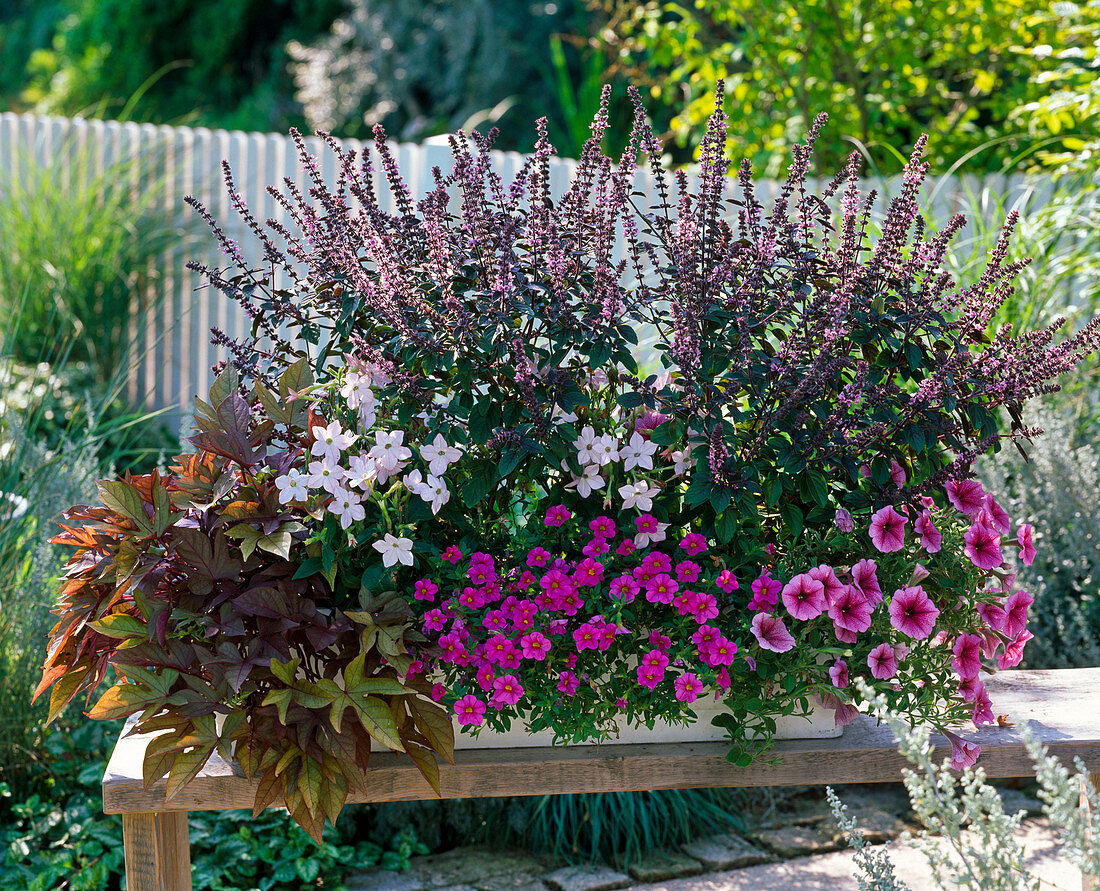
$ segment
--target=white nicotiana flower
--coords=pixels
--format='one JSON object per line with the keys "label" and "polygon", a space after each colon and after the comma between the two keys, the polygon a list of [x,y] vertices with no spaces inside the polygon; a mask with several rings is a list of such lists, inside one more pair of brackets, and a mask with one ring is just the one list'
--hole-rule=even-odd
{"label": "white nicotiana flower", "polygon": [[659,488],[645,481],[640,481],[633,484],[624,485],[618,489],[618,493],[623,499],[623,509],[632,509],[636,508],[642,511],[650,511],[653,506],[653,498],[660,492]]}
{"label": "white nicotiana flower", "polygon": [[559,406],[555,405],[551,419],[553,425],[557,426],[566,423],[575,423],[578,419],[577,413],[572,412],[566,412]]}
{"label": "white nicotiana flower", "polygon": [[328,507],[329,512],[339,517],[341,528],[347,530],[353,521],[363,520],[365,516],[365,510],[359,494],[340,486],[333,494],[333,498]]}
{"label": "white nicotiana flower", "polygon": [[375,472],[375,481],[378,486],[384,485],[392,478],[399,476],[404,471],[407,466],[408,462],[404,461],[400,461],[391,469],[387,469],[376,463]]}
{"label": "white nicotiana flower", "polygon": [[587,498],[596,490],[600,489],[607,483],[601,475],[599,466],[594,464],[585,465],[581,477],[574,477],[572,482],[568,484],[565,488],[575,488],[582,498]]}
{"label": "white nicotiana flower", "polygon": [[425,484],[420,470],[413,470],[404,477],[402,481],[404,486],[411,492],[418,495],[422,495]]}
{"label": "white nicotiana flower", "polygon": [[311,488],[321,488],[333,494],[340,485],[344,477],[344,469],[333,462],[327,460],[311,461],[308,466],[309,477],[307,482]]}
{"label": "white nicotiana flower", "polygon": [[674,464],[674,476],[679,476],[686,472],[691,466],[691,454],[694,448],[690,446],[688,448],[671,452],[670,457]]}
{"label": "white nicotiana flower", "polygon": [[381,553],[384,566],[390,567],[398,563],[408,566],[413,566],[413,542],[407,538],[399,538],[390,533],[385,533],[383,540],[374,542],[372,547]]}
{"label": "white nicotiana flower", "polygon": [[635,535],[634,542],[636,548],[643,548],[653,543],[657,543],[665,540],[666,536],[666,531],[669,525],[668,523],[658,523],[656,525],[656,530],[651,532],[640,532]]}
{"label": "white nicotiana flower", "polygon": [[279,490],[279,500],[282,505],[292,501],[303,501],[309,498],[309,488],[308,477],[297,469],[292,468],[284,475],[277,478],[274,482]]}
{"label": "white nicotiana flower", "polygon": [[316,426],[310,429],[315,441],[311,449],[311,456],[321,458],[334,464],[339,462],[341,453],[357,440],[358,436],[344,430],[338,421],[334,421],[326,427]]}
{"label": "white nicotiana flower", "polygon": [[365,366],[365,372],[369,377],[372,385],[379,387],[384,387],[389,385],[392,380],[391,376],[378,365],[373,363],[367,363]]}
{"label": "white nicotiana flower", "polygon": [[618,460],[620,456],[617,439],[609,434],[605,434],[597,439],[595,447],[595,455],[596,463],[602,466]]}
{"label": "white nicotiana flower", "polygon": [[597,450],[599,439],[592,426],[584,426],[578,439],[574,441],[573,446],[577,450],[579,463],[583,466],[591,464],[597,463]]}
{"label": "white nicotiana flower", "polygon": [[345,400],[350,408],[358,410],[365,401],[369,401],[373,405],[375,400],[373,392],[370,387],[369,377],[355,371],[348,371],[345,376],[343,384],[340,389],[340,394]]}
{"label": "white nicotiana flower", "polygon": [[377,422],[377,400],[372,390],[367,389],[357,408],[359,428],[361,432],[365,433],[371,430]]}
{"label": "white nicotiana flower", "polygon": [[438,514],[439,510],[450,500],[450,491],[444,479],[435,475],[429,475],[420,492],[422,499],[430,503],[433,515]]}
{"label": "white nicotiana flower", "polygon": [[368,455],[375,460],[380,471],[384,471],[389,475],[394,475],[400,463],[412,457],[412,451],[403,445],[404,431],[399,430],[390,432],[380,431],[376,434],[376,445],[369,450]]}
{"label": "white nicotiana flower", "polygon": [[424,444],[420,448],[421,458],[428,463],[430,474],[434,476],[442,476],[450,464],[454,463],[462,456],[462,449],[449,445],[442,434],[437,434],[431,443]]}
{"label": "white nicotiana flower", "polygon": [[366,455],[355,455],[349,461],[349,468],[345,475],[345,479],[349,484],[365,491],[370,491],[373,487],[377,471],[374,459]]}
{"label": "white nicotiana flower", "polygon": [[624,461],[624,469],[628,471],[638,467],[647,470],[654,469],[653,457],[657,450],[657,446],[636,431],[631,437],[628,443],[620,449],[620,456]]}

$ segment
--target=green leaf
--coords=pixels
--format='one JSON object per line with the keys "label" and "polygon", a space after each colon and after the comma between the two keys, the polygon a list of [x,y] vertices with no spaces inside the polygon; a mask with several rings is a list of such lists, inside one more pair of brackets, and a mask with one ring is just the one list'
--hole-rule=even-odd
{"label": "green leaf", "polygon": [[112,638],[123,639],[148,636],[148,626],[140,620],[127,614],[117,613],[106,616],[100,620],[88,623],[88,626],[99,633]]}
{"label": "green leaf", "polygon": [[804,526],[804,516],[802,511],[797,505],[788,502],[779,505],[779,513],[795,538],[798,538]]}
{"label": "green leaf", "polygon": [[110,509],[134,522],[144,537],[155,534],[155,528],[145,511],[145,501],[135,487],[122,480],[103,480],[96,483],[102,503]]}
{"label": "green leaf", "polygon": [[238,392],[239,382],[239,376],[237,370],[232,364],[228,364],[215,380],[209,390],[210,404],[216,409],[227,399]]}
{"label": "green leaf", "polygon": [[278,382],[281,397],[285,402],[292,392],[296,393],[311,387],[314,382],[314,376],[307,359],[302,357],[286,369],[281,375]]}

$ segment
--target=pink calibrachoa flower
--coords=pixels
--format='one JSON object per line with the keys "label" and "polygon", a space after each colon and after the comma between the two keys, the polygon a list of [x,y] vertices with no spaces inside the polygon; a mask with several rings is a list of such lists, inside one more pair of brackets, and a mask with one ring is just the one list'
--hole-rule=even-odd
{"label": "pink calibrachoa flower", "polygon": [[1011,527],[1011,519],[1007,512],[997,503],[992,494],[987,493],[983,499],[983,509],[987,515],[993,528],[998,532],[1002,534],[1008,534]]}
{"label": "pink calibrachoa flower", "polygon": [[582,553],[587,557],[594,558],[606,553],[611,549],[606,538],[596,535],[586,543],[582,549]]}
{"label": "pink calibrachoa flower", "polygon": [[493,694],[491,704],[498,709],[503,705],[515,706],[523,694],[525,690],[514,675],[509,674],[502,677],[495,678],[493,682]]}
{"label": "pink calibrachoa flower", "polygon": [[962,771],[974,765],[977,761],[981,751],[980,745],[964,739],[949,731],[944,731],[944,735],[952,745],[951,768],[957,771]]}
{"label": "pink calibrachoa flower", "polygon": [[794,647],[795,641],[786,628],[781,618],[760,612],[755,615],[752,620],[751,629],[760,647],[778,653],[787,652]]}
{"label": "pink calibrachoa flower", "polygon": [[861,633],[868,630],[872,623],[872,615],[874,607],[864,595],[852,586],[843,586],[843,593],[833,597],[828,606],[828,613],[835,626],[853,633]]}
{"label": "pink calibrachoa flower", "polygon": [[568,696],[573,696],[576,692],[579,686],[579,680],[574,672],[569,670],[565,670],[560,673],[557,685],[557,689]]}
{"label": "pink calibrachoa flower", "polygon": [[693,601],[691,612],[695,620],[701,624],[709,620],[718,616],[719,612],[716,598],[713,594],[701,593],[697,593]]}
{"label": "pink calibrachoa flower", "polygon": [[783,587],[782,583],[770,577],[766,568],[761,574],[750,586],[754,596],[749,600],[748,609],[755,611],[768,611],[777,605],[779,594]]}
{"label": "pink calibrachoa flower", "polygon": [[708,644],[699,648],[700,656],[707,665],[711,667],[732,665],[737,651],[737,645],[724,637],[720,637]]}
{"label": "pink calibrachoa flower", "polygon": [[877,578],[877,565],[874,560],[862,559],[852,567],[852,584],[871,602],[873,606],[877,606],[883,599],[883,593]]}
{"label": "pink calibrachoa flower", "polygon": [[573,637],[577,651],[582,651],[588,649],[599,649],[599,634],[597,629],[591,622],[586,622],[577,628],[573,633]]}
{"label": "pink calibrachoa flower", "polygon": [[834,524],[838,530],[846,534],[851,533],[854,529],[854,521],[849,511],[843,508],[838,508],[835,514]]}
{"label": "pink calibrachoa flower", "polygon": [[572,577],[573,580],[578,587],[593,587],[599,585],[603,577],[604,568],[603,564],[591,557],[587,557],[580,562]]}
{"label": "pink calibrachoa flower", "polygon": [[669,664],[669,658],[666,653],[658,649],[654,649],[645,654],[640,661],[640,667],[655,669],[663,673]]}
{"label": "pink calibrachoa flower", "polygon": [[976,678],[981,668],[981,637],[974,634],[964,633],[957,637],[952,649],[953,653],[952,665],[955,671],[962,680]]}
{"label": "pink calibrachoa flower", "polygon": [[848,666],[845,660],[838,658],[834,664],[829,669],[829,675],[833,685],[837,688],[842,689],[847,687],[849,680],[849,675]]}
{"label": "pink calibrachoa flower", "polygon": [[601,515],[589,523],[589,528],[593,535],[605,538],[613,538],[618,532],[617,526],[612,518],[605,515]]}
{"label": "pink calibrachoa flower", "polygon": [[981,569],[986,570],[1000,566],[1003,562],[1000,544],[1000,535],[993,529],[981,522],[974,522],[964,535],[965,545],[964,552],[974,565]]}
{"label": "pink calibrachoa flower", "polygon": [[616,600],[625,603],[630,603],[635,599],[640,590],[640,586],[631,575],[623,574],[611,580],[610,587],[610,596]]}
{"label": "pink calibrachoa flower", "polygon": [[628,700],[622,697],[616,698],[616,708],[620,710],[625,710],[628,706]]}
{"label": "pink calibrachoa flower", "polygon": [[664,669],[648,668],[644,666],[639,666],[636,671],[637,683],[647,689],[652,690],[664,679],[665,673]]}
{"label": "pink calibrachoa flower", "polygon": [[1034,602],[1034,597],[1026,591],[1018,591],[1009,596],[1005,601],[1004,606],[1006,617],[1003,630],[1006,635],[1013,638],[1025,630],[1029,608]]}
{"label": "pink calibrachoa flower", "polygon": [[546,636],[539,632],[531,632],[521,637],[520,641],[521,651],[524,658],[538,661],[542,661],[546,659],[551,647],[550,641]]}
{"label": "pink calibrachoa flower", "polygon": [[434,601],[435,597],[439,590],[438,586],[431,580],[422,579],[417,581],[414,586],[414,599],[424,601]]}
{"label": "pink calibrachoa flower", "polygon": [[730,593],[739,587],[737,578],[735,574],[726,568],[719,573],[715,581],[716,586],[726,593]]}
{"label": "pink calibrachoa flower", "polygon": [[1033,543],[1033,528],[1031,524],[1021,524],[1018,529],[1016,538],[1019,548],[1019,555],[1021,560],[1025,565],[1030,566],[1033,564],[1036,554],[1036,550]]}
{"label": "pink calibrachoa flower", "polygon": [[792,617],[799,620],[806,621],[820,615],[826,607],[826,600],[824,592],[824,585],[811,577],[807,572],[793,577],[783,589],[781,597],[785,606]]}
{"label": "pink calibrachoa flower", "polygon": [[477,726],[483,723],[487,704],[471,694],[467,694],[455,702],[454,711],[457,721],[461,725],[473,725]]}
{"label": "pink calibrachoa flower", "polygon": [[554,505],[548,509],[544,520],[544,524],[549,527],[560,527],[573,516],[570,510],[563,505]]}
{"label": "pink calibrachoa flower", "polygon": [[445,686],[441,683],[435,683],[430,692],[431,698],[436,702],[442,702],[446,695],[447,691]]}
{"label": "pink calibrachoa flower", "polygon": [[704,687],[693,672],[685,672],[674,681],[676,699],[686,703],[692,703],[698,698]]}
{"label": "pink calibrachoa flower", "polygon": [[679,547],[687,552],[691,557],[702,553],[706,551],[706,540],[701,534],[694,532],[689,532],[680,542]]}
{"label": "pink calibrachoa flower", "polygon": [[529,551],[526,557],[526,565],[529,567],[545,567],[552,556],[548,551],[541,547],[535,547]]}
{"label": "pink calibrachoa flower", "polygon": [[870,538],[875,547],[881,552],[887,553],[897,551],[903,548],[905,532],[904,528],[908,521],[906,517],[897,512],[892,505],[888,505],[875,512],[872,516],[869,531]]}
{"label": "pink calibrachoa flower", "polygon": [[914,530],[920,537],[922,547],[930,554],[938,552],[942,545],[942,535],[934,524],[930,511],[925,509],[914,523]]}
{"label": "pink calibrachoa flower", "polygon": [[668,651],[671,647],[671,638],[654,629],[649,635],[648,640],[651,646],[663,651]]}
{"label": "pink calibrachoa flower", "polygon": [[890,622],[897,630],[914,639],[924,639],[930,635],[940,614],[939,610],[919,585],[898,589],[892,597],[889,607]]}
{"label": "pink calibrachoa flower", "polygon": [[1025,644],[1033,637],[1032,633],[1024,629],[1015,638],[1006,645],[1003,653],[997,657],[997,665],[999,669],[1003,670],[1015,667],[1022,661]]}
{"label": "pink calibrachoa flower", "polygon": [[683,583],[694,583],[698,580],[701,570],[698,564],[690,560],[686,560],[676,564],[675,569],[677,581]]}
{"label": "pink calibrachoa flower", "polygon": [[632,538],[625,538],[616,548],[616,553],[620,556],[628,556],[636,550],[636,546]]}
{"label": "pink calibrachoa flower", "polygon": [[646,600],[651,603],[671,604],[679,588],[678,583],[665,573],[651,579],[645,584]]}
{"label": "pink calibrachoa flower", "polygon": [[506,636],[501,634],[495,634],[486,641],[486,652],[485,657],[491,664],[502,664],[508,660],[516,650],[513,641]]}
{"label": "pink calibrachoa flower", "polygon": [[433,609],[425,613],[422,622],[423,631],[430,632],[442,630],[446,623],[446,617],[441,609]]}
{"label": "pink calibrachoa flower", "polygon": [[452,564],[452,565],[456,564],[462,559],[463,555],[462,551],[456,546],[450,545],[443,551],[442,558],[443,560]]}
{"label": "pink calibrachoa flower", "polygon": [[491,692],[493,683],[495,676],[491,665],[484,664],[478,668],[476,675],[476,680],[480,688],[486,692]]}
{"label": "pink calibrachoa flower", "polygon": [[722,637],[721,630],[714,626],[703,624],[692,635],[692,642],[701,650],[710,646]]}
{"label": "pink calibrachoa flower", "polygon": [[944,485],[949,500],[954,507],[962,513],[971,517],[982,509],[985,493],[980,483],[974,480],[951,480]]}
{"label": "pink calibrachoa flower", "polygon": [[884,680],[891,678],[897,673],[898,666],[894,648],[890,643],[883,643],[872,649],[867,658],[867,663],[874,678]]}

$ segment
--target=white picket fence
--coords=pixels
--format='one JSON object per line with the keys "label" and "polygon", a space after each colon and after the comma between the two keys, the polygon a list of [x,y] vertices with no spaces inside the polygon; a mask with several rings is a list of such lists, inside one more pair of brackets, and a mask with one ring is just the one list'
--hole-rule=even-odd
{"label": "white picket fence", "polygon": [[[96,177],[124,159],[143,158],[128,168],[137,195],[154,182],[163,182],[163,211],[196,235],[185,238],[152,265],[158,300],[151,318],[135,333],[144,348],[131,377],[130,396],[144,398],[153,406],[188,411],[194,395],[206,393],[210,382],[210,366],[223,357],[208,343],[209,327],[216,325],[231,336],[241,336],[247,331],[247,319],[240,307],[210,288],[201,288],[200,277],[185,268],[188,259],[219,267],[226,262],[213,238],[195,226],[197,216],[182,203],[185,195],[195,195],[209,208],[230,237],[237,241],[249,262],[261,263],[262,255],[254,239],[229,204],[220,169],[223,159],[231,164],[238,189],[258,220],[283,219],[282,211],[265,190],[268,184],[280,185],[286,176],[302,187],[305,180],[292,142],[288,136],[0,113],[0,189],[28,163],[63,164],[82,157],[85,163],[71,167]],[[1001,196],[1006,206],[1036,207],[1048,199],[1051,184],[1018,177],[946,178],[931,182],[927,210],[936,219],[943,220],[969,204],[966,196],[983,190]],[[433,140],[424,145],[394,145],[399,166],[414,197],[422,197],[431,186],[433,165],[449,170],[450,152],[444,141]],[[335,157],[316,138],[307,140],[327,181],[335,183]],[[560,196],[570,180],[576,162],[556,159],[553,163],[552,191]],[[493,157],[499,173],[508,181],[521,167],[522,155],[502,152]],[[780,185],[771,180],[757,183],[759,198],[768,204]],[[651,198],[655,194],[651,177],[641,172],[635,186]],[[897,184],[896,179],[872,184],[887,196]],[[364,143],[345,139],[343,146],[363,151]],[[380,201],[390,200],[389,190],[378,182]]]}

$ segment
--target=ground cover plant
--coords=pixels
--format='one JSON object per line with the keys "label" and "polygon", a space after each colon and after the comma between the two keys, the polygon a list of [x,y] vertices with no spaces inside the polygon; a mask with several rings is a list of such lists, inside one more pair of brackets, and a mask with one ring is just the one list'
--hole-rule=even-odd
{"label": "ground cover plant", "polygon": [[[404,751],[437,787],[437,757],[451,758],[455,729],[551,728],[560,741],[613,737],[622,723],[687,722],[704,695],[724,700],[731,760],[741,764],[766,753],[778,716],[806,713],[818,699],[845,725],[865,702],[857,678],[913,721],[928,721],[952,735],[954,764],[973,764],[979,749],[947,727],[995,721],[980,671],[1020,663],[1032,594],[1016,588],[1016,566],[1036,559],[1030,524],[1009,514],[971,476],[979,455],[1038,433],[1024,422],[1024,406],[1100,344],[1100,319],[1055,342],[1060,322],[1019,335],[986,329],[1024,263],[1007,261],[1011,219],[979,277],[959,284],[945,271],[945,252],[962,219],[931,235],[920,213],[921,139],[876,239],[867,233],[875,196],[861,194],[855,156],[818,197],[804,188],[820,118],[794,153],[786,183],[770,209],[755,201],[749,165],[739,168],[731,196],[721,92],[704,138],[698,183],[666,172],[639,99],[628,149],[614,160],[601,151],[610,99],[606,93],[573,181],[562,197],[551,196],[546,130],[514,182],[502,183],[491,168],[492,134],[453,137],[454,165],[418,203],[407,191],[380,128],[372,151],[359,158],[330,141],[340,173],[334,189],[302,147],[310,188],[271,189],[295,227],[258,223],[226,178],[235,205],[264,247],[268,272],[253,270],[197,201],[234,268],[200,270],[254,319],[250,340],[213,334],[230,358],[196,412],[195,453],[178,456],[165,471],[100,482],[100,505],[73,507],[56,541],[73,549],[39,693],[51,688],[51,713],[119,674],[88,714],[109,719],[139,713],[138,729],[165,731],[146,752],[145,782],[165,777],[172,796],[218,747],[258,781],[256,812],[280,798],[315,839],[359,785],[372,747]],[[656,207],[636,207],[632,175],[644,158],[659,182]],[[640,368],[634,352],[645,331],[655,331],[659,373]],[[397,200],[395,214],[379,209],[374,166]]]}

